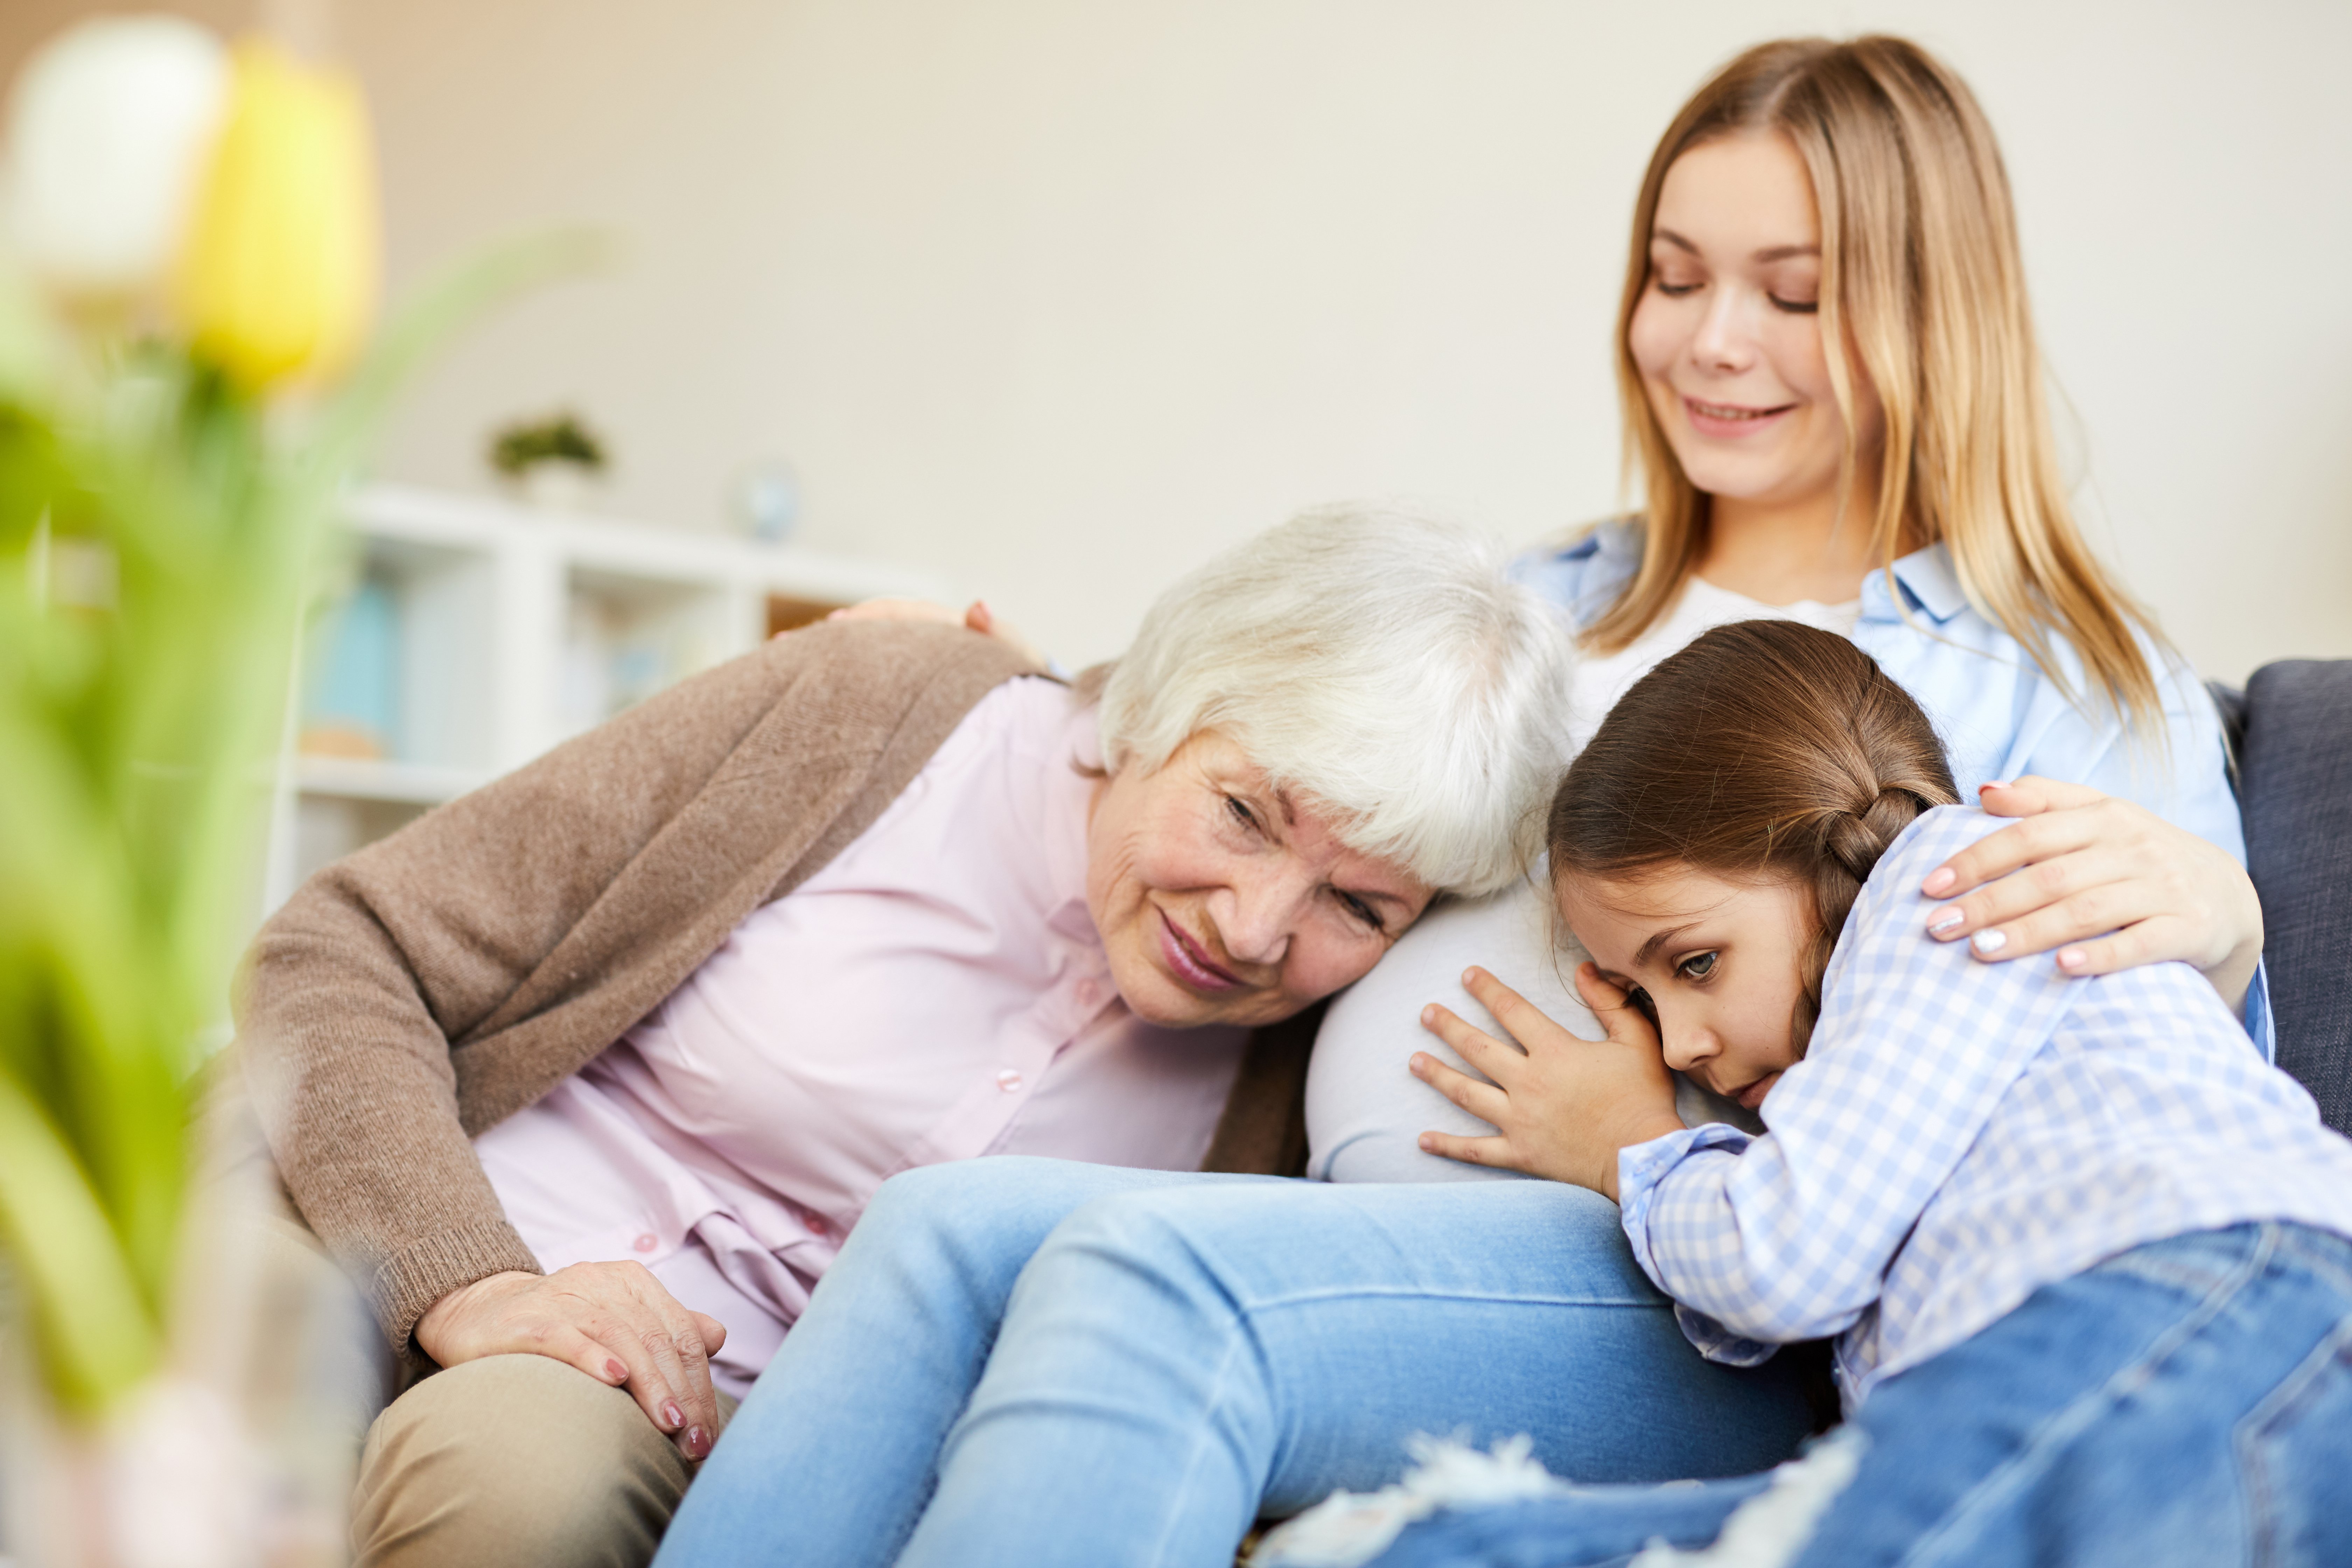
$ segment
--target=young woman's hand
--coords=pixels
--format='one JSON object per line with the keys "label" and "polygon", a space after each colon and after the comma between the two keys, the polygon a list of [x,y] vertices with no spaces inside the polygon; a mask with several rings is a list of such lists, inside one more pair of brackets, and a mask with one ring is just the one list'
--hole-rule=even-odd
{"label": "young woman's hand", "polygon": [[2185,960],[2204,973],[2231,1009],[2240,1009],[2260,958],[2264,933],[2261,906],[2246,873],[2226,851],[2131,803],[2085,786],[2026,776],[2011,784],[1984,785],[1979,800],[1992,815],[2024,818],[1961,851],[1928,875],[1921,888],[1929,898],[1956,900],[1931,916],[1928,931],[1941,941],[1969,939],[1976,957],[1996,962],[2057,949],[2056,963],[2069,974],[2096,975],[2168,960]]}
{"label": "young woman's hand", "polygon": [[912,620],[958,626],[997,638],[1041,668],[1050,664],[1045,654],[1009,624],[997,616],[984,602],[976,600],[961,613],[929,601],[887,597],[872,599],[829,612],[826,620]]}
{"label": "young woman's hand", "polygon": [[719,1409],[709,1370],[709,1355],[723,1346],[727,1331],[718,1321],[680,1304],[648,1269],[633,1261],[578,1263],[545,1276],[514,1272],[489,1276],[443,1296],[418,1319],[412,1334],[418,1348],[444,1368],[488,1355],[534,1352],[565,1363],[604,1384],[625,1386],[646,1415],[691,1461],[706,1458],[719,1432]]}
{"label": "young woman's hand", "polygon": [[1585,1186],[1616,1201],[1619,1150],[1681,1129],[1673,1084],[1654,1026],[1588,962],[1576,972],[1577,990],[1608,1031],[1604,1041],[1587,1041],[1569,1032],[1483,969],[1465,973],[1464,984],[1521,1048],[1493,1037],[1439,1005],[1425,1008],[1421,1022],[1493,1082],[1480,1082],[1424,1053],[1412,1057],[1410,1070],[1464,1110],[1498,1128],[1498,1136],[1472,1137],[1424,1131],[1419,1146],[1433,1154]]}

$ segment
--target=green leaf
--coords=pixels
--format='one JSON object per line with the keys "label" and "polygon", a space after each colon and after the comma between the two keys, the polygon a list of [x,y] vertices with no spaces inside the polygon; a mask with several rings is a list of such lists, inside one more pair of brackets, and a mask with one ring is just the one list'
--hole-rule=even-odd
{"label": "green leaf", "polygon": [[[8,379],[9,344],[0,341],[0,775],[8,784],[0,821],[0,1249],[30,1319],[44,1378],[63,1409],[90,1416],[151,1370],[159,1352],[190,1168],[191,1086],[205,1028],[218,1016],[255,864],[298,632],[327,549],[334,493],[400,387],[449,333],[523,289],[598,264],[609,248],[596,235],[571,231],[513,242],[425,287],[388,323],[354,376],[304,426],[257,404],[168,344],[118,345],[79,378]],[[7,279],[0,276],[0,337],[6,336]]]}
{"label": "green leaf", "polygon": [[0,1237],[5,1237],[19,1295],[30,1304],[35,1333],[49,1373],[52,1391],[71,1412],[93,1415],[143,1377],[158,1357],[159,1337],[111,1227],[71,1152],[38,1105],[12,1079],[0,1074]]}

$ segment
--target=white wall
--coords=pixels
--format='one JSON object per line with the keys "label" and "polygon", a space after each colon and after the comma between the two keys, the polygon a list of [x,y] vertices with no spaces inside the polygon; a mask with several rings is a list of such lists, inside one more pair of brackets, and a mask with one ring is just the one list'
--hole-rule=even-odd
{"label": "white wall", "polygon": [[1538,0],[383,0],[343,7],[342,38],[375,95],[399,277],[493,233],[551,217],[597,218],[630,237],[626,268],[528,304],[454,354],[401,420],[384,466],[404,479],[480,486],[482,433],[501,416],[572,401],[612,434],[622,461],[610,504],[636,514],[715,526],[729,474],[745,459],[779,454],[803,475],[807,542],[944,570],[1074,662],[1116,651],[1155,589],[1212,552],[1302,504],[1349,496],[1410,496],[1530,540],[1614,504],[1618,440],[1607,337],[1639,169],[1672,110],[1711,67],[1746,43],[1789,31],[1902,30],[1946,54],[1976,85],[2005,142],[2052,367],[2080,416],[2085,503],[2109,556],[2208,673],[2233,678],[2276,656],[2352,656],[2352,293],[2338,282],[2352,245],[2352,120],[2333,107],[2352,47],[2352,7],[2313,0],[2221,5],[1686,0],[1673,7]]}

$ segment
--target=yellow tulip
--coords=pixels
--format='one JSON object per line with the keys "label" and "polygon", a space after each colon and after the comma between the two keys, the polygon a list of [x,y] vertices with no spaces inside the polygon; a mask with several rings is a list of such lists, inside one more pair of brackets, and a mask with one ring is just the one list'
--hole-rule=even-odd
{"label": "yellow tulip", "polygon": [[253,392],[299,374],[329,374],[346,362],[365,338],[378,291],[379,216],[372,145],[360,90],[348,73],[304,66],[266,40],[248,40],[236,47],[227,110],[193,216],[178,269],[175,303],[194,351]]}

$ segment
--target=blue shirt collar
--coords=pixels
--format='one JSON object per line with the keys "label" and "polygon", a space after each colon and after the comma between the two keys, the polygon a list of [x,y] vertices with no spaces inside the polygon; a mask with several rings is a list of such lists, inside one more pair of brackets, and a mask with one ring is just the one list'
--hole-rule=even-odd
{"label": "blue shirt collar", "polygon": [[[1893,564],[1894,577],[1904,592],[1907,608],[1924,614],[1939,625],[1949,621],[1969,606],[1945,545],[1939,542],[1897,559]],[[1885,574],[1874,571],[1864,579],[1862,590],[1862,619],[1891,621],[1903,618],[1888,592]]]}
{"label": "blue shirt collar", "polygon": [[[1905,605],[1897,606],[1888,590],[1885,574],[1874,571],[1865,576],[1861,592],[1863,620],[1902,621],[1906,610],[1944,625],[1969,607],[1946,546],[1939,542],[1902,556],[1892,564],[1895,580],[1903,591]],[[1570,607],[1578,625],[1585,624],[1617,596],[1638,570],[1644,544],[1644,528],[1636,517],[1604,520],[1554,557],[1563,563],[1576,563],[1577,592]]]}

